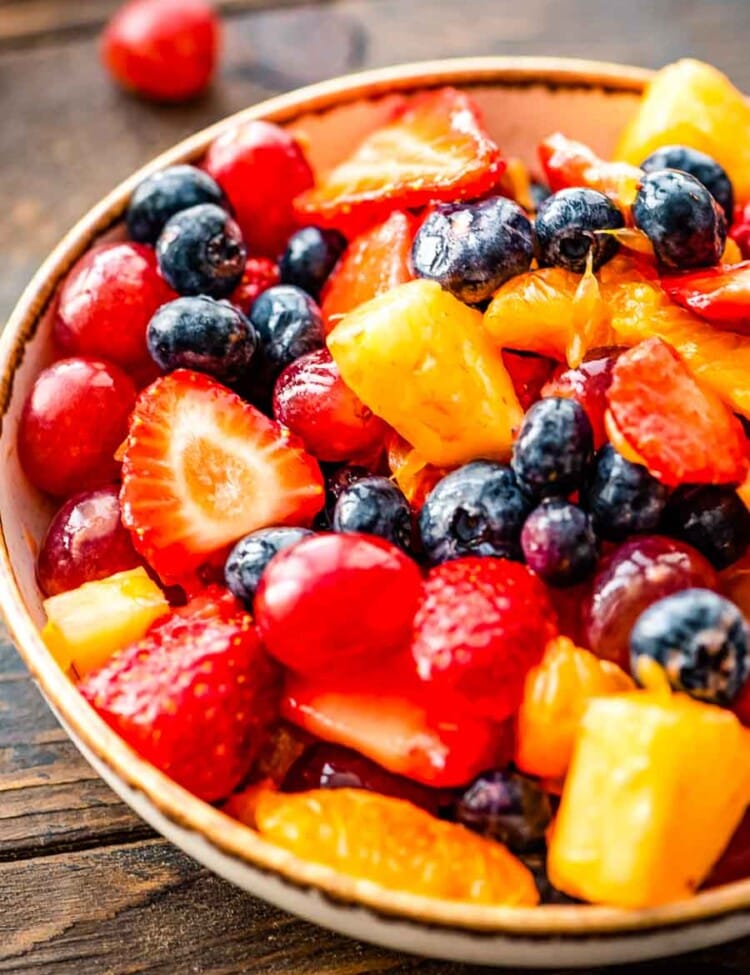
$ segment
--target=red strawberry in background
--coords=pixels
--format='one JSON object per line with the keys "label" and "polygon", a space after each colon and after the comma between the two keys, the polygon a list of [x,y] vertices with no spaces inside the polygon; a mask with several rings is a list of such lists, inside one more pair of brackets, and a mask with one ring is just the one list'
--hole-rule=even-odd
{"label": "red strawberry in background", "polygon": [[263,651],[249,615],[244,613],[225,619],[186,616],[178,612],[159,624],[142,640],[115,655],[102,669],[85,678],[78,688],[107,723],[144,758],[202,799],[213,802],[226,797],[242,780],[263,744],[268,727],[277,715],[280,689],[279,672]]}
{"label": "red strawberry in background", "polygon": [[124,525],[132,532],[135,546],[165,582],[177,582],[219,554],[227,546],[252,530],[273,525],[308,525],[324,504],[323,478],[317,463],[293,436],[221,384],[203,374],[187,370],[178,370],[157,380],[140,395],[135,408],[124,453],[121,501]]}
{"label": "red strawberry in background", "polygon": [[476,716],[500,722],[513,714],[520,704],[526,674],[541,658],[547,642],[556,632],[555,613],[539,579],[524,565],[504,559],[469,557],[445,563],[431,570],[425,581],[423,602],[415,618],[412,651],[419,675],[430,686],[431,694],[444,696],[447,702],[461,701]]}

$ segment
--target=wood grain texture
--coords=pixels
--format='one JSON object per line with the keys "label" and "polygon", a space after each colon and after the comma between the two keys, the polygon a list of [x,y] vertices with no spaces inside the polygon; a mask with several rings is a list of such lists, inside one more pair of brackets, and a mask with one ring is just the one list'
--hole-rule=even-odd
{"label": "wood grain texture", "polygon": [[[553,54],[604,58],[656,66],[687,53],[714,61],[750,91],[750,69],[745,42],[750,26],[749,0],[490,0],[338,0],[325,4],[270,0],[219,0],[227,17],[226,50],[220,79],[212,91],[192,105],[167,107],[143,104],[109,85],[97,59],[96,32],[120,0],[0,0],[0,94],[3,110],[0,131],[0,321],[43,257],[79,215],[127,173],[189,132],[274,93],[351,70],[401,61],[471,54]],[[296,920],[230,887],[151,832],[94,774],[59,728],[0,627],[0,973],[19,975],[121,975],[145,972],[157,975],[361,975],[476,975],[487,970],[420,960],[349,941]],[[680,960],[613,970],[636,975],[749,975],[749,941]]]}

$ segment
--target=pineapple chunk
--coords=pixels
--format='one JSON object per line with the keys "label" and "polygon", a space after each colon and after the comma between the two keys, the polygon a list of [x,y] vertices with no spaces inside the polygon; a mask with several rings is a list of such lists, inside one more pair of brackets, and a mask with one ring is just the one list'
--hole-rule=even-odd
{"label": "pineapple chunk", "polygon": [[567,893],[594,903],[629,908],[645,908],[685,898],[695,892],[723,851],[742,818],[750,797],[750,735],[731,712],[665,691],[644,690],[592,700],[585,713],[550,844],[548,866],[551,883]]}
{"label": "pineapple chunk", "polygon": [[161,590],[141,566],[51,597],[43,603],[48,621],[41,634],[48,648],[59,664],[66,671],[73,667],[80,677],[102,666],[114,652],[141,638],[154,621],[169,612],[169,606]]}
{"label": "pineapple chunk", "polygon": [[739,201],[750,200],[750,107],[742,93],[733,86],[727,77],[714,67],[696,60],[684,59],[667,66],[657,73],[649,86],[636,114],[624,131],[614,158],[638,165],[657,148],[673,144],[686,145],[709,154],[727,169]]}
{"label": "pineapple chunk", "polygon": [[328,336],[328,346],[345,382],[373,412],[387,421],[412,446],[426,463],[452,467],[477,458],[508,460],[514,432],[522,420],[522,412],[498,347],[484,329],[481,313],[469,308],[434,282],[419,280],[403,284],[364,304],[346,316]]}

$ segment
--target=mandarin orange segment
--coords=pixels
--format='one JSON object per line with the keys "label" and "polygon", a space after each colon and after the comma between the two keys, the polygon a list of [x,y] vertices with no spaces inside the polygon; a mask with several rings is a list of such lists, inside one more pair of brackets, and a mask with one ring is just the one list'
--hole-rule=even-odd
{"label": "mandarin orange segment", "polygon": [[560,782],[567,773],[583,713],[592,698],[630,690],[634,688],[633,679],[614,663],[600,659],[589,651],[578,647],[566,637],[559,637],[550,642],[540,663],[527,674],[522,703],[517,717],[516,764],[521,770],[544,779]]}
{"label": "mandarin orange segment", "polygon": [[430,492],[448,471],[426,463],[407,441],[393,431],[386,439],[386,448],[387,462],[394,480],[407,498],[414,509],[420,510]]}
{"label": "mandarin orange segment", "polygon": [[261,793],[255,806],[255,823],[262,836],[296,855],[396,891],[477,904],[517,906],[534,906],[539,899],[532,875],[504,846],[473,834],[463,827],[439,820],[405,801],[359,790],[346,788],[335,790],[316,790],[295,794]]}

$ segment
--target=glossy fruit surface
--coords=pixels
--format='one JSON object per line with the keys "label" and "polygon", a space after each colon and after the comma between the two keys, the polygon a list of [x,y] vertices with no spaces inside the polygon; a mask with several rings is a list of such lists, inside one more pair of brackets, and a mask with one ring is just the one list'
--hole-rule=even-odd
{"label": "glossy fruit surface", "polygon": [[116,365],[94,358],[77,357],[59,360],[39,374],[24,406],[18,433],[18,454],[25,474],[36,487],[54,496],[63,497],[114,482],[119,475],[119,464],[113,457],[127,434],[128,419],[136,398],[136,390],[131,379]]}
{"label": "glossy fruit surface", "polygon": [[419,524],[421,543],[428,561],[434,565],[456,558],[473,555],[520,558],[520,532],[531,505],[520,488],[513,472],[509,466],[483,461],[474,461],[448,474],[439,481],[428,495],[420,513]]}
{"label": "glossy fruit surface", "polygon": [[126,214],[126,221],[129,235],[133,240],[154,245],[168,220],[177,213],[200,204],[209,203],[228,209],[228,203],[220,187],[206,172],[194,166],[182,164],[168,167],[147,177],[138,184],[131,197]]}
{"label": "glossy fruit surface", "polygon": [[188,370],[179,370],[158,380],[142,393],[135,408],[124,454],[121,500],[124,524],[132,531],[136,547],[162,578],[175,581],[251,531],[275,525],[307,525],[324,503],[323,479],[316,462],[289,433],[210,377]]}
{"label": "glossy fruit surface", "polygon": [[335,532],[369,534],[383,538],[408,551],[411,546],[413,529],[411,508],[407,499],[397,485],[388,478],[379,476],[371,476],[356,481],[342,490],[335,504],[332,520],[332,527]]}
{"label": "glossy fruit surface", "polygon": [[234,595],[243,602],[248,610],[252,610],[254,600],[263,572],[273,557],[280,551],[314,534],[310,529],[295,527],[274,527],[256,530],[247,535],[236,543],[230,553],[225,564],[224,574],[226,584]]}
{"label": "glossy fruit surface", "polygon": [[663,667],[671,685],[676,689],[713,704],[728,705],[737,697],[750,670],[748,643],[750,639],[747,622],[736,605],[717,593],[704,589],[688,589],[668,596],[649,606],[636,620],[630,637],[631,667],[637,675],[640,657],[644,656],[654,660]]}
{"label": "glossy fruit surface", "polygon": [[385,667],[357,673],[348,678],[326,674],[314,679],[287,678],[282,710],[284,717],[318,738],[356,750],[389,771],[424,785],[445,788],[464,786],[485,769],[500,766],[508,762],[512,754],[507,724],[501,726],[479,718],[465,708],[456,708],[434,699],[429,688],[421,686],[404,660],[393,658]]}
{"label": "glossy fruit surface", "polygon": [[214,74],[220,46],[220,23],[212,5],[202,0],[129,0],[117,12],[109,23],[102,39],[102,58],[111,75],[124,87],[148,98],[167,101],[179,101],[195,97],[208,86]]}
{"label": "glossy fruit surface", "polygon": [[323,230],[314,226],[308,226],[297,231],[290,237],[285,250],[279,261],[280,276],[283,283],[298,286],[318,301],[321,290],[344,250],[347,243],[345,238],[336,230]]}
{"label": "glossy fruit surface", "polygon": [[583,609],[587,645],[601,658],[611,660],[629,669],[629,640],[632,627],[642,611],[661,598],[681,590],[698,587],[716,590],[720,587],[718,576],[708,561],[694,549],[684,543],[655,535],[634,538],[625,542],[603,560],[594,578],[591,593]]}
{"label": "glossy fruit surface", "polygon": [[750,261],[746,261],[732,266],[721,266],[662,278],[662,285],[669,296],[679,304],[717,326],[746,334],[750,333]]}
{"label": "glossy fruit surface", "polygon": [[252,306],[257,298],[266,290],[280,283],[279,267],[274,260],[264,257],[249,257],[246,261],[242,279],[237,287],[229,297],[229,300],[247,316],[249,316]]}
{"label": "glossy fruit surface", "polygon": [[740,559],[750,543],[750,513],[736,491],[731,488],[708,485],[683,487],[674,492],[665,511],[664,530],[696,548],[718,569],[723,569]]}
{"label": "glossy fruit surface", "polygon": [[216,801],[225,797],[238,785],[261,748],[267,728],[277,714],[280,683],[277,669],[265,655],[248,614],[241,614],[231,619],[191,619],[178,615],[120,653],[79,685],[82,694],[116,732],[147,760],[204,801]]}
{"label": "glossy fruit surface", "polygon": [[503,362],[511,378],[521,408],[525,411],[541,397],[543,388],[552,375],[556,364],[550,359],[533,354],[503,349],[502,354]]}
{"label": "glossy fruit surface", "polygon": [[42,632],[42,638],[61,668],[67,671],[72,665],[78,675],[82,676],[103,666],[114,653],[142,637],[153,623],[168,612],[169,607],[163,593],[141,566],[99,580],[87,582],[78,588],[55,595],[44,601],[47,622]]}
{"label": "glossy fruit surface", "polygon": [[443,204],[429,213],[417,232],[411,251],[412,268],[418,277],[436,281],[445,289],[467,304],[479,303],[490,297],[504,281],[529,269],[534,253],[533,227],[520,205],[503,197],[492,197],[475,203]]}
{"label": "glossy fruit surface", "polygon": [[349,875],[383,885],[387,889],[480,904],[532,905],[537,904],[538,896],[532,874],[501,845],[479,837],[459,826],[438,820],[408,802],[363,791],[344,790],[320,790],[294,795],[262,793],[254,813],[260,835],[305,859],[324,864]]}
{"label": "glossy fruit surface", "polygon": [[181,211],[169,219],[159,237],[156,247],[159,269],[166,280],[180,295],[208,295],[215,298],[227,298],[240,283],[245,269],[246,251],[239,226],[227,212],[214,204],[201,204],[187,210]]}
{"label": "glossy fruit surface", "polygon": [[643,171],[648,173],[657,170],[674,169],[687,173],[695,178],[705,186],[720,206],[728,223],[733,219],[734,205],[734,191],[726,170],[714,159],[705,153],[691,147],[682,145],[662,146],[650,154],[641,164]]}
{"label": "glossy fruit surface", "polygon": [[421,577],[416,564],[393,545],[381,539],[356,534],[330,534],[305,540],[278,555],[266,569],[255,599],[256,620],[269,653],[288,667],[302,674],[340,672],[379,662],[408,643],[412,622],[421,596]]}
{"label": "glossy fruit surface", "polygon": [[417,217],[406,211],[394,210],[386,220],[352,240],[326,283],[321,296],[321,306],[328,332],[347,313],[369,300],[413,278],[410,256],[413,238],[419,221]]}
{"label": "glossy fruit surface", "polygon": [[289,769],[284,778],[281,791],[288,792],[304,792],[315,789],[330,789],[357,788],[408,801],[437,816],[448,805],[450,793],[445,790],[430,789],[400,775],[395,775],[352,749],[326,742],[317,742],[304,751]]}
{"label": "glossy fruit surface", "polygon": [[534,227],[536,236],[538,257],[540,266],[559,266],[578,273],[584,273],[590,254],[594,271],[613,258],[619,247],[616,238],[604,232],[624,227],[624,216],[608,197],[596,190],[580,187],[572,187],[556,192],[543,202],[537,213]]}
{"label": "glossy fruit surface", "polygon": [[530,496],[538,498],[553,495],[566,495],[580,487],[590,465],[593,453],[593,433],[587,414],[577,401],[564,398],[549,397],[536,402],[524,417],[513,450],[511,465],[520,485]]}
{"label": "glossy fruit surface", "polygon": [[118,487],[112,485],[73,496],[57,511],[46,532],[37,557],[36,574],[40,588],[46,597],[77,588],[86,583],[137,567],[141,561],[121,520]]}
{"label": "glossy fruit surface", "polygon": [[541,658],[547,641],[555,632],[555,616],[541,583],[524,565],[504,559],[470,557],[447,562],[432,569],[425,580],[423,599],[414,622],[414,636],[411,649],[420,679],[437,695],[461,702],[475,714],[496,721],[503,721],[515,711],[521,699],[526,674]]}
{"label": "glossy fruit surface", "polygon": [[293,198],[313,184],[313,173],[298,142],[288,133],[275,124],[260,120],[252,120],[225,131],[210,145],[203,166],[222,188],[230,202],[251,255],[260,255],[276,259],[283,251],[289,237],[299,225],[292,209]]}
{"label": "glossy fruit surface", "polygon": [[[670,487],[685,483],[742,483],[748,466],[746,438],[740,422],[712,391],[700,385],[678,354],[662,340],[655,338],[644,342],[620,356],[614,366],[612,382],[607,392],[609,408],[618,430],[643,461],[653,476]],[[647,383],[642,380],[645,375],[652,377]]]}
{"label": "glossy fruit surface", "polygon": [[558,637],[548,644],[541,662],[530,671],[526,678],[523,697],[517,718],[515,763],[520,770],[551,782],[561,782],[567,773],[576,743],[581,719],[589,703],[593,698],[630,690],[634,685],[628,674],[612,662],[600,659],[588,651],[577,647],[568,637]]}
{"label": "glossy fruit surface", "polygon": [[668,488],[651,475],[645,467],[627,460],[610,444],[605,444],[597,454],[592,477],[584,492],[585,507],[590,513],[594,529],[601,538],[611,541],[620,541],[633,534],[648,534],[657,530],[670,494]]}
{"label": "glossy fruit surface", "polygon": [[623,132],[616,151],[616,157],[637,164],[657,148],[675,144],[686,145],[706,153],[723,166],[732,182],[738,198],[742,200],[750,199],[750,153],[747,136],[750,125],[750,110],[743,94],[733,86],[727,77],[714,67],[692,59],[681,59],[657,72],[640,103],[639,108]]}
{"label": "glossy fruit surface", "polygon": [[539,158],[550,188],[554,192],[573,187],[586,187],[604,194],[622,207],[628,206],[634,198],[642,173],[639,168],[619,162],[604,161],[585,144],[569,139],[561,133],[554,133],[541,142],[538,149]]}
{"label": "glossy fruit surface", "polygon": [[548,795],[534,781],[514,771],[503,769],[486,771],[478,776],[455,804],[454,813],[457,822],[476,833],[504,844],[517,854],[544,847],[545,833],[553,817]]}
{"label": "glossy fruit surface", "polygon": [[404,109],[394,120],[368,135],[349,157],[337,166],[316,186],[296,199],[296,208],[300,219],[321,226],[333,226],[350,236],[384,220],[392,209],[416,208],[437,201],[453,202],[482,195],[496,185],[505,167],[500,151],[482,127],[479,111],[470,96],[451,87],[419,94],[408,100]]}
{"label": "glossy fruit surface", "polygon": [[98,245],[81,257],[69,273],[61,290],[54,323],[54,340],[58,349],[66,355],[89,355],[108,359],[126,370],[143,365],[148,359],[146,344],[146,330],[149,320],[161,305],[173,299],[175,295],[159,273],[154,251],[140,244],[124,242]]}
{"label": "glossy fruit surface", "polygon": [[589,577],[596,566],[598,551],[597,540],[589,517],[579,506],[559,498],[547,498],[530,513],[521,531],[521,547],[527,565],[549,585],[560,586],[574,585]]}
{"label": "glossy fruit surface", "polygon": [[365,456],[383,441],[387,429],[385,423],[370,410],[345,384],[336,364],[327,349],[318,349],[301,356],[285,368],[276,382],[273,400],[273,409],[275,418],[299,437],[309,452],[323,461],[342,462]]}
{"label": "glossy fruit surface", "polygon": [[608,440],[605,428],[605,415],[607,408],[606,392],[611,382],[613,367],[620,350],[609,350],[603,349],[592,353],[575,368],[558,367],[541,390],[542,397],[552,396],[574,399],[584,408],[591,424],[596,449]]}
{"label": "glossy fruit surface", "polygon": [[205,295],[179,298],[161,307],[149,322],[147,333],[147,345],[153,361],[165,372],[180,368],[193,369],[204,372],[225,383],[237,382],[245,375],[251,363],[259,341],[254,328],[242,313],[227,302],[216,300]]}
{"label": "glossy fruit surface", "polygon": [[730,840],[746,809],[750,785],[748,770],[750,737],[731,713],[661,688],[593,699],[583,716],[580,734],[553,831],[547,860],[550,879],[558,889],[591,902],[629,908],[649,907],[689,897],[698,888]]}
{"label": "glossy fruit surface", "polygon": [[328,337],[328,346],[346,384],[378,415],[391,425],[427,462],[439,466],[455,465],[479,458],[507,460],[514,431],[520,421],[520,408],[497,347],[484,330],[480,313],[468,308],[434,282],[422,280],[406,283],[364,304],[338,324]]}
{"label": "glossy fruit surface", "polygon": [[633,223],[649,238],[659,262],[665,267],[677,270],[712,266],[720,261],[726,240],[726,223],[723,213],[713,197],[703,184],[689,174],[673,170],[656,170],[644,176],[632,206]]}

